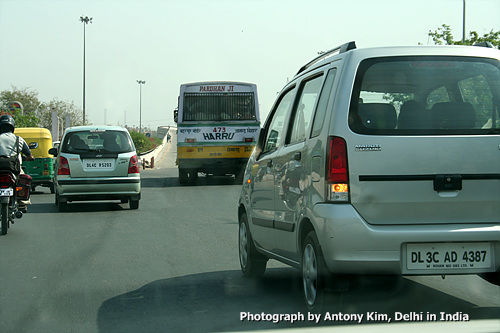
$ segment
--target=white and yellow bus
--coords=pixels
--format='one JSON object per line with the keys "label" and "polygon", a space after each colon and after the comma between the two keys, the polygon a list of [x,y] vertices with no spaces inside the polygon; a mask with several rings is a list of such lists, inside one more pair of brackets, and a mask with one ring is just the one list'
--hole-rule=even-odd
{"label": "white and yellow bus", "polygon": [[196,181],[199,172],[209,175],[235,175],[236,179],[242,179],[245,166],[255,146],[259,134],[260,124],[257,89],[255,84],[239,82],[202,82],[181,84],[178,106],[175,116],[178,125],[177,144],[177,160],[179,171],[179,180],[181,184]]}

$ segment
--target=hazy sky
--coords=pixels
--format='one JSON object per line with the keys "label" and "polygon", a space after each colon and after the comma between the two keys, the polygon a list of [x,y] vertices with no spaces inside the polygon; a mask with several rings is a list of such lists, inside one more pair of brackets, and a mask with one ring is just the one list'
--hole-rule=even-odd
{"label": "hazy sky", "polygon": [[[358,48],[380,46],[432,44],[427,33],[444,24],[450,25],[456,39],[462,39],[462,16],[463,0],[237,0],[213,0],[205,1],[183,0],[0,0],[0,91],[26,87],[37,90],[41,101],[48,102],[54,98],[74,102],[78,107],[83,107],[83,24],[79,19],[81,15],[92,17],[94,22],[86,26],[86,110],[89,122],[139,126],[139,85],[136,80],[147,81],[142,87],[142,125],[152,127],[173,124],[172,110],[176,107],[180,84],[199,81],[230,80],[257,83],[262,120],[271,108],[277,93],[301,66],[316,56],[318,51],[327,50],[351,40],[355,40]],[[500,30],[500,0],[466,0],[466,31],[476,31],[480,34]]]}

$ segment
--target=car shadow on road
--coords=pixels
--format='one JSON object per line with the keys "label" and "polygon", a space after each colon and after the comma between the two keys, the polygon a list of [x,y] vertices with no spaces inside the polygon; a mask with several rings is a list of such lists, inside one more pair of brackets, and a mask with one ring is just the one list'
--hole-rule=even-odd
{"label": "car shadow on road", "polygon": [[179,183],[178,177],[143,177],[141,180],[141,187],[148,188],[175,187],[198,186],[205,186],[228,185],[242,185],[238,182],[233,177],[229,176],[199,176],[193,183],[185,184],[185,185]]}
{"label": "car shadow on road", "polygon": [[[401,277],[391,278],[382,277],[358,278],[347,291],[335,293],[326,305],[320,322],[310,321],[302,299],[301,278],[299,272],[289,268],[267,269],[263,278],[256,280],[244,278],[240,271],[223,271],[197,274],[154,281],[138,289],[115,297],[104,302],[98,310],[97,324],[100,332],[220,332],[312,327],[338,325],[359,325],[357,321],[336,321],[326,320],[325,313],[364,314],[363,324],[382,323],[378,320],[368,320],[368,314],[376,315],[387,314],[389,318],[394,318],[396,312],[421,314],[425,317],[427,313],[436,314],[439,320],[440,311],[452,314],[466,313],[472,319],[497,319],[500,314],[500,308],[478,308],[473,304]],[[249,313],[254,315],[269,314],[303,314],[303,319],[294,323],[284,320],[274,324],[272,320],[241,320],[240,316]]]}
{"label": "car shadow on road", "polygon": [[104,202],[101,201],[97,202],[78,202],[68,203],[66,211],[62,212],[59,212],[58,206],[54,204],[40,203],[33,203],[28,206],[28,213],[59,213],[63,214],[66,213],[91,212],[119,211],[128,209],[128,204],[121,204],[117,201]]}

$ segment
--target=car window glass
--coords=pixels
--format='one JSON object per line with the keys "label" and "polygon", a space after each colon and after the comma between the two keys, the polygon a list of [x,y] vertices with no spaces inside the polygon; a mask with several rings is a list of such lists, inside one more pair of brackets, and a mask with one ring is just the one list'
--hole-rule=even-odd
{"label": "car window glass", "polygon": [[276,108],[268,128],[267,129],[267,134],[265,142],[263,146],[264,147],[263,152],[267,152],[276,149],[278,146],[282,137],[284,127],[287,113],[293,100],[293,95],[294,90],[292,89],[285,93]]}
{"label": "car window glass", "polygon": [[414,57],[393,57],[368,59],[361,62],[356,78],[350,106],[349,125],[354,132],[362,134],[397,135],[470,135],[491,133],[491,129],[498,129],[499,125],[495,96],[500,96],[500,61],[492,59],[461,57],[433,56],[416,56]]}
{"label": "car window glass", "polygon": [[310,129],[312,115],[320,89],[323,78],[323,75],[321,75],[302,83],[299,92],[300,98],[296,105],[293,116],[293,122],[288,142],[287,143],[291,144],[305,140],[306,136]]}
{"label": "car window glass", "polygon": [[311,138],[319,135],[322,129],[324,124],[327,106],[330,98],[331,89],[334,81],[337,69],[335,68],[329,71],[326,79],[319,99],[318,104],[314,118],[312,131]]}
{"label": "car window glass", "polygon": [[449,93],[448,95],[448,90],[443,86],[440,87],[432,91],[428,96],[426,102],[426,107],[427,109],[431,109],[434,104],[444,102],[449,102],[450,100]]}
{"label": "car window glass", "polygon": [[132,146],[127,133],[119,131],[84,131],[80,132],[69,133],[63,144],[62,152],[71,153],[80,153],[94,150],[101,151],[105,151],[113,153],[120,153],[132,151]]}
{"label": "car window glass", "polygon": [[495,127],[492,121],[491,115],[494,108],[493,97],[492,92],[484,75],[480,75],[461,80],[458,84],[464,102],[470,103],[476,111],[477,117],[476,122],[483,128],[493,128]]}

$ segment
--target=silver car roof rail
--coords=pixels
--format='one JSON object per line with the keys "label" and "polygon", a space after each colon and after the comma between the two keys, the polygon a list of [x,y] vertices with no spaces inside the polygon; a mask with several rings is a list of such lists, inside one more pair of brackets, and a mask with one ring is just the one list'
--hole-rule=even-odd
{"label": "silver car roof rail", "polygon": [[490,48],[494,48],[494,46],[491,42],[485,41],[481,42],[478,42],[473,45],[474,46],[485,47]]}
{"label": "silver car roof rail", "polygon": [[312,66],[314,64],[330,56],[343,53],[356,48],[355,40],[350,42],[346,43],[339,46],[323,53],[306,64],[300,68],[296,75],[297,75],[304,71],[308,68]]}

